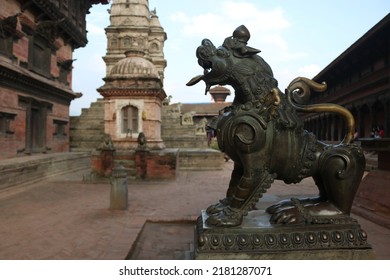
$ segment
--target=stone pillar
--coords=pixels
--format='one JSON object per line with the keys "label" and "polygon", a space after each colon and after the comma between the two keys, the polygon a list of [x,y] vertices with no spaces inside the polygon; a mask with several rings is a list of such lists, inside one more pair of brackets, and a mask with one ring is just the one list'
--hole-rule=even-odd
{"label": "stone pillar", "polygon": [[126,170],[123,166],[119,166],[114,168],[112,173],[111,180],[110,206],[110,209],[122,210],[126,210],[128,206],[128,176]]}

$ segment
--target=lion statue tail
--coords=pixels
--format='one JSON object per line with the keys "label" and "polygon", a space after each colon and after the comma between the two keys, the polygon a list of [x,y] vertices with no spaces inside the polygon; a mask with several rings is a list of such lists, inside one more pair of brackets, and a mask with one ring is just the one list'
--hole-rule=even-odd
{"label": "lion statue tail", "polygon": [[347,127],[346,134],[344,138],[340,144],[347,144],[352,143],[355,126],[355,121],[353,116],[350,111],[339,105],[330,103],[324,103],[318,104],[306,105],[310,98],[311,90],[318,92],[322,92],[326,91],[327,87],[326,83],[324,82],[320,84],[311,80],[307,78],[301,77],[297,77],[289,84],[286,90],[287,99],[290,104],[298,111],[305,112],[310,112],[325,113],[325,112],[338,114],[344,119]]}

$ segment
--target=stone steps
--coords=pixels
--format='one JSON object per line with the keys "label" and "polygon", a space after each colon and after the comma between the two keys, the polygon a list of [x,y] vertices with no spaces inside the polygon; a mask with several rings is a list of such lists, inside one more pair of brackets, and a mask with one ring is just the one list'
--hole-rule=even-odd
{"label": "stone steps", "polygon": [[104,129],[104,121],[101,119],[74,119],[72,125],[71,130],[77,130],[75,129],[84,130],[88,130],[88,129],[92,130],[96,130],[96,128],[102,129],[103,127]]}
{"label": "stone steps", "polygon": [[83,131],[77,131],[70,136],[72,142],[77,141],[83,142],[84,141],[88,142],[93,141],[98,141],[100,144],[102,141],[102,136],[99,132],[91,130],[92,131],[85,130]]}
{"label": "stone steps", "polygon": [[135,155],[134,151],[116,151],[115,153],[114,166],[122,166],[127,172],[129,180],[130,179],[136,179],[136,173],[137,175],[136,168],[135,159]]}
{"label": "stone steps", "polygon": [[212,149],[208,149],[200,148],[202,149],[190,148],[179,148],[179,170],[220,170],[223,168],[224,158],[223,159],[224,154],[219,151]]}
{"label": "stone steps", "polygon": [[194,136],[195,134],[195,126],[168,126],[164,124],[163,126],[162,124],[162,135],[173,135],[171,136],[179,135]]}
{"label": "stone steps", "polygon": [[171,104],[173,105],[163,106],[162,114],[161,135],[162,140],[163,139],[164,143],[167,148],[208,148],[208,141],[206,135],[196,135],[196,124],[192,125],[182,125],[181,120],[181,113],[173,110],[177,108],[178,104]]}
{"label": "stone steps", "polygon": [[133,180],[136,179],[137,172],[136,171],[135,160],[114,160],[114,166],[122,166],[127,173],[128,177],[128,178]]}
{"label": "stone steps", "polygon": [[91,103],[90,108],[83,108],[80,116],[76,117],[71,117],[70,122],[70,147],[71,151],[82,150],[92,150],[97,148],[101,143],[103,138],[104,132],[104,103],[103,99],[99,99],[95,102]]}
{"label": "stone steps", "polygon": [[104,111],[104,108],[103,107],[99,107],[91,108],[93,107],[85,109],[87,108],[82,109],[82,113],[81,116],[85,118],[94,119],[100,119],[100,114],[103,109]]}
{"label": "stone steps", "polygon": [[101,143],[101,141],[84,141],[80,143],[79,143],[76,145],[72,146],[72,141],[70,146],[71,150],[72,151],[91,151],[97,148]]}
{"label": "stone steps", "polygon": [[185,137],[175,138],[177,137],[162,137],[167,148],[173,148],[177,147],[186,148],[203,148],[208,146],[208,142],[206,138],[205,137],[201,137],[196,141],[192,141],[195,139],[193,138],[186,139]]}

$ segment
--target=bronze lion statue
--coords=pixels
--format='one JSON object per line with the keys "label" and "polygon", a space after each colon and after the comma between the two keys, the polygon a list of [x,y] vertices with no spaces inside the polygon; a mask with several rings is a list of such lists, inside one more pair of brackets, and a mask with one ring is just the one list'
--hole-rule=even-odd
{"label": "bronze lion statue", "polygon": [[[338,223],[348,220],[353,201],[365,169],[365,159],[361,148],[352,142],[355,124],[352,114],[341,106],[334,104],[321,104],[307,105],[311,90],[322,92],[326,90],[326,83],[320,84],[306,78],[297,78],[291,82],[283,94],[278,88],[278,84],[269,65],[258,55],[260,51],[247,45],[250,35],[248,29],[242,25],[235,30],[232,36],[226,38],[220,47],[216,48],[210,40],[204,39],[196,51],[199,65],[204,68],[204,74],[191,79],[186,85],[190,86],[204,80],[206,87],[206,94],[212,85],[232,85],[236,94],[231,106],[227,107],[213,124],[217,137],[219,148],[235,162],[226,196],[217,203],[208,207],[206,211],[208,215],[206,222],[209,226],[231,227],[240,225],[245,215],[254,208],[258,201],[275,180],[282,180],[287,184],[300,182],[304,178],[312,176],[319,191],[318,197],[299,199],[293,198],[281,202],[266,209],[270,216],[270,222],[276,224],[291,224],[306,223],[315,224]],[[305,130],[297,112],[323,112],[340,114],[346,122],[346,135],[343,141],[336,145],[329,145],[317,140],[314,134]]]}

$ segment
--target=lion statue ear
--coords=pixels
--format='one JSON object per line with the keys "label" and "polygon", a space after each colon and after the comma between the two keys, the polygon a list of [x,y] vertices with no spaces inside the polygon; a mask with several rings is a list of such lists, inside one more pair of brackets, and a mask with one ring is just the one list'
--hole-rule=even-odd
{"label": "lion statue ear", "polygon": [[234,49],[235,50],[233,52],[234,56],[241,58],[248,57],[255,55],[260,52],[261,52],[260,50],[247,46],[242,46],[242,47]]}

